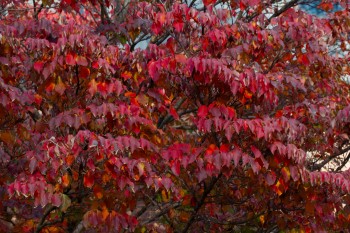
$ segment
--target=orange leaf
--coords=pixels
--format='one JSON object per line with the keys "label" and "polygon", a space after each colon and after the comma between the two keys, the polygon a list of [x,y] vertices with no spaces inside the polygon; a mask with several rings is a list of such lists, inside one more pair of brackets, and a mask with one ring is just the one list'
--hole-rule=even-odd
{"label": "orange leaf", "polygon": [[122,73],[121,76],[122,78],[126,79],[130,79],[132,77],[132,73],[128,71],[126,71]]}
{"label": "orange leaf", "polygon": [[319,8],[327,12],[333,10],[334,7],[332,3],[328,3],[324,2],[324,3],[319,4],[317,8]]}
{"label": "orange leaf", "polygon": [[125,97],[129,97],[134,98],[136,97],[136,93],[132,92],[127,92],[123,95],[125,95]]}
{"label": "orange leaf", "polygon": [[84,176],[84,186],[89,187],[87,188],[91,188],[94,184],[94,179],[93,175],[89,170]]}
{"label": "orange leaf", "polygon": [[68,187],[70,183],[70,181],[68,173],[67,173],[63,175],[62,178],[62,184],[64,187]]}
{"label": "orange leaf", "polygon": [[45,89],[47,92],[52,92],[55,88],[55,83],[52,82],[48,84]]}
{"label": "orange leaf", "polygon": [[67,165],[70,166],[74,163],[75,159],[73,155],[69,154],[70,155],[67,155],[65,160],[66,160]]}
{"label": "orange leaf", "polygon": [[61,77],[59,75],[57,81],[57,82],[54,89],[55,89],[55,91],[61,95],[63,95],[64,91],[66,90],[66,86],[62,81]]}
{"label": "orange leaf", "polygon": [[95,80],[96,79],[92,79],[89,83],[89,87],[88,91],[92,97],[97,91],[97,84]]}
{"label": "orange leaf", "polygon": [[76,59],[76,63],[79,65],[83,66],[87,66],[88,65],[88,61],[87,61],[86,57],[81,56],[77,56]]}
{"label": "orange leaf", "polygon": [[283,167],[281,170],[281,175],[282,173],[285,182],[289,181],[290,177],[290,171],[288,167]]}
{"label": "orange leaf", "polygon": [[245,89],[244,96],[246,99],[251,99],[252,97],[252,93],[250,91],[246,90]]}
{"label": "orange leaf", "polygon": [[306,66],[307,66],[311,63],[310,62],[306,54],[301,54],[300,56],[299,54],[297,61],[298,59],[298,62]]}
{"label": "orange leaf", "polygon": [[34,100],[37,105],[40,105],[42,101],[43,98],[38,94],[35,94],[34,96]]}
{"label": "orange leaf", "polygon": [[158,21],[162,26],[166,21],[166,14],[164,13],[159,13],[158,16]]}
{"label": "orange leaf", "polygon": [[94,194],[97,199],[101,199],[103,196],[103,191],[101,187],[97,185],[95,187],[94,185],[93,192]]}
{"label": "orange leaf", "polygon": [[0,141],[2,141],[9,145],[13,145],[14,141],[15,143],[15,138],[13,134],[10,132],[0,132]]}

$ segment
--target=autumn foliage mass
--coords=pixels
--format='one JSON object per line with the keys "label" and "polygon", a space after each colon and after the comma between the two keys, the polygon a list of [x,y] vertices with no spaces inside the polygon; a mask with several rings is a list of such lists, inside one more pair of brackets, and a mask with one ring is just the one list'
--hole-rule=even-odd
{"label": "autumn foliage mass", "polygon": [[[282,0],[96,0],[4,0],[0,5],[0,232],[274,232],[337,232],[350,230],[350,174],[348,162],[350,158],[350,130],[349,59],[350,7],[348,1]],[[322,17],[303,10],[308,3],[325,13]]]}

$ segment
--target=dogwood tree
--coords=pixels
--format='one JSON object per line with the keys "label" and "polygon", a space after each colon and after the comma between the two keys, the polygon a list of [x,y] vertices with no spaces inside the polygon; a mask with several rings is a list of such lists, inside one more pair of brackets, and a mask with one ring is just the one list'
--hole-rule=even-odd
{"label": "dogwood tree", "polygon": [[349,71],[348,41],[350,29],[350,9],[347,1],[318,1],[317,7],[325,12],[326,17],[317,17],[304,12],[302,6],[317,2],[310,0],[177,0],[123,0],[5,0],[0,5],[0,227],[2,232],[245,232],[272,232],[291,230],[310,232],[349,230],[350,214],[350,178],[347,164],[350,158],[349,130],[350,116],[349,83],[345,81]]}

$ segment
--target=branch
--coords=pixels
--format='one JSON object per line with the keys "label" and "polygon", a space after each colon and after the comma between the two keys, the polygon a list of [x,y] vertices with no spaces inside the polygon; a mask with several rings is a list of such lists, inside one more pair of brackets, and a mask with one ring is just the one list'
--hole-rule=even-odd
{"label": "branch", "polygon": [[35,233],[38,233],[46,226],[55,224],[57,220],[53,222],[45,222],[46,218],[49,216],[52,211],[57,209],[59,207],[53,206],[51,206],[51,207],[47,209],[44,213],[44,214],[41,219],[35,231]]}
{"label": "branch", "polygon": [[84,228],[83,221],[82,221],[78,223],[74,231],[72,232],[75,233],[80,233]]}
{"label": "branch", "polygon": [[132,43],[130,47],[130,51],[134,51],[135,47],[139,42],[147,40],[151,38],[151,36],[147,34],[145,34],[141,36],[133,42]]}
{"label": "branch", "polygon": [[297,5],[299,0],[293,0],[287,3],[280,9],[275,12],[268,20],[269,23],[272,19],[273,18],[274,18],[280,15],[289,9]]}
{"label": "branch", "polygon": [[263,72],[265,74],[269,73],[273,68],[275,65],[279,60],[282,56],[282,54],[279,50],[279,52],[270,65],[268,69]]}
{"label": "branch", "polygon": [[142,223],[141,225],[145,225],[150,223],[156,220],[160,217],[166,214],[171,209],[175,209],[181,206],[181,204],[179,203],[175,203],[170,205],[162,209],[160,209],[160,212],[155,215],[150,219]]}
{"label": "branch", "polygon": [[196,1],[197,0],[192,0],[190,4],[189,3],[189,7],[193,7],[193,6]]}
{"label": "branch", "polygon": [[346,148],[339,151],[339,152],[328,157],[322,162],[318,164],[316,164],[313,166],[312,166],[310,170],[312,171],[319,170],[325,165],[331,161],[333,159],[349,151],[350,151],[350,146]]}
{"label": "branch", "polygon": [[[169,113],[168,115],[163,118],[163,117],[159,119],[157,126],[158,129],[162,129],[166,124],[171,122],[173,119],[173,118]],[[181,98],[175,105],[175,110],[177,111],[185,101],[185,98]]]}
{"label": "branch", "polygon": [[[252,14],[246,17],[247,22],[250,22],[259,15],[262,13],[257,11]],[[274,0],[270,2],[269,1],[269,5],[268,3],[264,4],[265,9],[266,8],[277,2],[281,1],[279,0]],[[241,10],[240,13],[242,12]],[[240,19],[242,16],[241,14],[241,16]]]}
{"label": "branch", "polygon": [[207,187],[205,187],[205,189],[201,198],[194,208],[194,212],[192,213],[191,217],[187,223],[185,227],[181,232],[184,233],[188,232],[189,229],[194,222],[197,214],[200,209],[205,202],[206,197],[207,197],[212,190],[215,185],[222,175],[222,173],[221,172],[218,176],[212,179]]}
{"label": "branch", "polygon": [[104,0],[99,0],[100,5],[101,9],[101,19],[103,24],[104,22],[104,15],[106,18],[108,23],[111,24],[112,22],[112,21],[109,15],[108,14],[107,8],[106,7],[104,3]]}
{"label": "branch", "polygon": [[350,158],[350,154],[349,152],[347,156],[342,163],[336,170],[336,171],[340,171],[348,162]]}

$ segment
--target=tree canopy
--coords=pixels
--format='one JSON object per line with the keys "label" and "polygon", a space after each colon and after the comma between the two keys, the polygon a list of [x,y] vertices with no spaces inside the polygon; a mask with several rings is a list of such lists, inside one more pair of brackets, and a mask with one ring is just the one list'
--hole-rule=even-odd
{"label": "tree canopy", "polygon": [[[90,0],[4,0],[0,5],[0,232],[278,232],[289,231],[312,232],[338,232],[350,228],[350,177],[348,162],[350,158],[350,132],[349,57],[350,9],[348,1],[277,0]],[[311,4],[324,12],[322,18],[304,11]]]}

